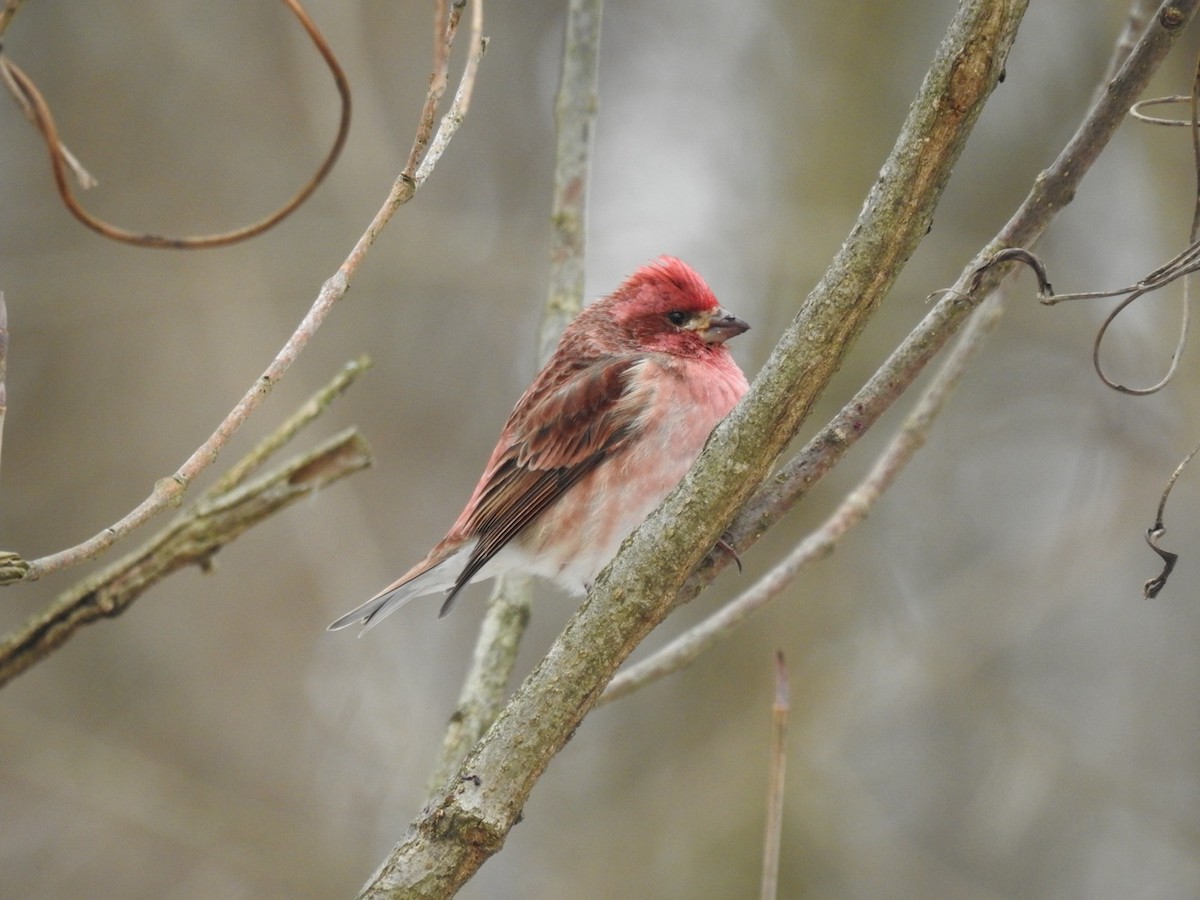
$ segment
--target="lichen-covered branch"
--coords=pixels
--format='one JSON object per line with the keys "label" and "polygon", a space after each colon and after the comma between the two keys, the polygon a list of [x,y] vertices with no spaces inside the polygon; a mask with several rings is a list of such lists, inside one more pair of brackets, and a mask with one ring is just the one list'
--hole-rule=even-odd
{"label": "lichen-covered branch", "polygon": [[716,430],[695,468],[628,541],[538,667],[518,689],[495,724],[419,816],[361,896],[368,897],[445,897],[453,894],[504,841],[541,773],[578,727],[619,664],[670,611],[679,588],[770,469],[927,230],[934,209],[980,110],[998,81],[1026,3],[964,1],[943,40],[895,146],[852,231],[821,283],[808,297],[744,400]]}

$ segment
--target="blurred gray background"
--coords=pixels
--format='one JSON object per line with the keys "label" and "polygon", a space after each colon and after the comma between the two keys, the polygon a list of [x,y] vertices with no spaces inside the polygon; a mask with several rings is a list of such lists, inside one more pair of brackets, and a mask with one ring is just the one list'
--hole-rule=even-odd
{"label": "blurred gray background", "polygon": [[[1027,277],[1016,286],[1005,323],[935,429],[931,442],[868,522],[766,612],[688,671],[589,717],[532,794],[524,821],[460,896],[472,898],[743,897],[757,895],[775,649],[787,654],[793,689],[781,896],[810,898],[1200,897],[1199,471],[1176,490],[1166,543],[1184,554],[1160,600],[1139,598],[1158,562],[1142,542],[1165,478],[1200,433],[1194,400],[1200,364],[1191,353],[1173,387],[1147,400],[1113,395],[1090,372],[1091,337],[1108,304],[1039,308]],[[344,303],[220,462],[230,464],[351,357],[367,351],[377,366],[305,439],[357,424],[372,443],[378,464],[251,532],[218,557],[215,572],[184,571],[156,589],[119,620],[96,624],[0,692],[0,897],[315,898],[352,896],[414,817],[466,664],[486,589],[477,589],[442,622],[434,600],[414,604],[360,641],[324,626],[419,559],[458,513],[510,407],[533,373],[534,335],[547,269],[554,116],[564,3],[490,3],[485,28],[492,39],[468,119],[429,183],[382,236]],[[355,91],[354,127],[341,163],[307,206],[267,235],[231,249],[182,254],[117,246],[80,227],[58,204],[41,143],[10,102],[0,103],[0,275],[12,331],[0,504],[0,544],[32,558],[76,543],[118,518],[185,459],[261,372],[377,209],[410,146],[429,67],[430,4],[312,0],[308,7],[347,69]],[[687,258],[753,330],[731,346],[752,376],[852,224],[956,4],[607,2],[588,255],[589,298],[661,252]],[[21,9],[4,47],[44,91],[66,141],[103,183],[85,202],[129,228],[200,233],[243,223],[278,205],[309,174],[333,136],[335,94],[314,52],[279,3],[74,4],[44,0]],[[856,388],[1010,213],[1074,128],[1106,64],[1123,3],[1036,2],[923,246],[829,391],[809,434]],[[1129,125],[1040,246],[1059,291],[1128,284],[1184,246],[1193,190],[1187,132]],[[648,642],[657,646],[755,578],[829,512],[901,418],[898,408],[785,523]],[[1125,315],[1108,348],[1115,375],[1138,384],[1158,379],[1173,345],[1180,296],[1173,291]],[[527,673],[573,610],[554,590],[542,590],[519,666]],[[0,626],[13,628],[83,573],[4,590]],[[1158,81],[1158,94],[1186,91],[1197,40],[1189,35]]]}

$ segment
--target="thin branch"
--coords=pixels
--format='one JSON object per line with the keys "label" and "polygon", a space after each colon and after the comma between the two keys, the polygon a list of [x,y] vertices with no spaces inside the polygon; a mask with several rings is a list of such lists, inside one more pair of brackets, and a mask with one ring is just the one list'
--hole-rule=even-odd
{"label": "thin branch", "polygon": [[[344,297],[365,255],[398,208],[408,202],[428,177],[465,115],[479,62],[485,50],[485,42],[477,28],[472,37],[472,50],[459,85],[454,106],[442,124],[440,145],[431,150],[415,177],[398,176],[382,206],[334,275],[324,283],[312,307],[266,369],[204,443],[194,451],[175,473],[157,482],[151,495],[117,522],[80,544],[28,563],[21,579],[13,578],[16,568],[0,566],[0,584],[18,580],[33,580],[96,557],[132,531],[166,508],[179,505],[183,495],[194,479],[208,467],[246,420],[261,404],[306,346],[337,303]],[[475,0],[476,9],[480,9],[480,0]]]}
{"label": "thin branch", "polygon": [[808,298],[745,398],[713,433],[699,460],[682,482],[624,545],[541,663],[515,693],[496,722],[438,794],[433,795],[362,897],[450,897],[503,843],[541,773],[581,723],[619,664],[671,610],[677,592],[785,447],[925,233],[938,200],[984,102],[997,83],[1025,4],[964,0],[949,27],[897,141],[850,234],[823,281]]}
{"label": "thin branch", "polygon": [[[478,67],[486,50],[488,39],[482,34],[483,20],[483,9],[482,0],[472,0],[472,20],[471,47],[458,88],[450,108],[442,119],[425,156],[415,172],[410,177],[417,187],[424,183],[460,126],[468,111]],[[454,8],[459,9],[463,4],[457,1]]]}
{"label": "thin branch", "polygon": [[347,430],[263,477],[220,497],[204,497],[135,553],[62,595],[57,601],[0,642],[0,687],[54,651],[86,624],[121,614],[143,593],[170,574],[191,564],[207,568],[216,552],[255,525],[289,505],[370,464],[372,455],[364,440],[354,430]]}
{"label": "thin branch", "polygon": [[1116,41],[1105,74],[1101,79],[1093,102],[1097,102],[1100,93],[1106,84],[1113,80],[1130,55],[1138,40],[1144,34],[1148,22],[1158,6],[1158,0],[1133,0],[1127,15],[1125,26]]}
{"label": "thin branch", "polygon": [[3,8],[0,8],[0,37],[3,36],[16,13],[23,4],[24,0],[5,0]]}
{"label": "thin branch", "polygon": [[425,153],[439,106],[448,83],[449,55],[466,0],[456,0],[448,18],[446,0],[436,0],[433,27],[433,63],[429,81],[430,85],[420,117],[417,132],[406,164],[403,171],[412,177]]}
{"label": "thin branch", "polygon": [[364,355],[345,364],[330,382],[316,392],[283,423],[233,466],[205,492],[205,497],[216,497],[229,492],[240,485],[272,456],[288,443],[307,425],[323,413],[332,402],[346,392],[372,365],[370,358]]}
{"label": "thin branch", "polygon": [[1001,318],[1002,309],[997,295],[992,295],[969,321],[959,341],[892,440],[878,458],[867,476],[847,495],[830,517],[749,589],[639,663],[619,673],[608,685],[597,706],[617,700],[691,664],[718,641],[731,635],[752,614],[770,603],[810,565],[828,556],[851,529],[861,523],[926,440],[932,424],[969,365]]}
{"label": "thin branch", "polygon": [[772,735],[770,759],[769,780],[760,900],[775,900],[778,894],[779,863],[782,840],[784,793],[786,765],[786,732],[790,705],[788,675],[782,651],[777,651],[775,663],[776,680],[772,713]]}
{"label": "thin branch", "polygon": [[[560,85],[556,104],[557,132],[549,287],[539,332],[538,364],[549,358],[564,325],[582,308],[587,188],[592,132],[597,109],[601,0],[571,0],[568,7]],[[431,781],[431,789],[440,787],[454,772],[494,720],[503,703],[521,639],[531,614],[529,578],[512,573],[497,579],[478,634],[470,668],[451,718]]]}
{"label": "thin branch", "polygon": [[12,61],[0,54],[0,74],[24,113],[41,133],[48,150],[55,182],[61,199],[71,214],[85,226],[110,239],[142,247],[173,249],[200,249],[227,246],[262,234],[294,212],[321,184],[337,160],[348,136],[351,110],[351,97],[348,79],[325,39],[297,0],[283,0],[305,31],[331,73],[340,98],[341,114],[335,139],[325,158],[308,181],[289,201],[261,220],[240,228],[216,234],[180,237],[130,231],[93,216],[79,202],[70,186],[68,171],[72,172],[84,188],[93,187],[96,182],[62,144],[49,106],[31,79]]}

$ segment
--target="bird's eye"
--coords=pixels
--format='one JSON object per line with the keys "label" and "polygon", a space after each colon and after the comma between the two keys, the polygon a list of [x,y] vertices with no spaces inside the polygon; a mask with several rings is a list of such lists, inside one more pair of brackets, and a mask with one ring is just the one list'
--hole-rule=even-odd
{"label": "bird's eye", "polygon": [[665,316],[669,322],[677,327],[684,325],[688,318],[687,314],[681,311],[672,311]]}

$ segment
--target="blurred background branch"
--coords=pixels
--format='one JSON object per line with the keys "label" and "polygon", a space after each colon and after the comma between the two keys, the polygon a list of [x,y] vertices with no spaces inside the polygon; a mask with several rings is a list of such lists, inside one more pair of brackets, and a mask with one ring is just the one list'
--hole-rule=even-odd
{"label": "blurred background branch", "polygon": [[25,0],[5,0],[3,7],[0,10],[0,37],[3,37],[4,34],[16,13],[22,5]]}
{"label": "blurred background branch", "polygon": [[3,293],[0,290],[0,448],[2,448],[3,431],[7,407],[6,371],[9,341],[7,309]]}
{"label": "blurred background branch", "polygon": [[769,759],[768,793],[760,895],[761,900],[775,900],[778,894],[780,853],[782,845],[783,813],[786,766],[787,734],[787,721],[790,709],[790,689],[784,654],[777,650],[775,661],[775,672],[776,680],[772,708],[772,736]]}
{"label": "blurred background branch", "polygon": [[[556,133],[549,286],[539,329],[537,360],[539,366],[549,358],[565,325],[582,309],[586,242],[587,193],[592,137],[598,105],[599,51],[602,0],[568,0],[559,88],[555,105]],[[530,617],[531,580],[517,572],[497,578],[478,634],[469,669],[443,741],[441,754],[430,781],[431,790],[442,786],[495,719],[503,705],[522,637]]]}
{"label": "blurred background branch", "polygon": [[0,687],[57,649],[83,625],[122,613],[149,588],[177,570],[194,564],[208,570],[215,553],[254,525],[299,500],[371,463],[370,451],[362,437],[352,430],[343,432],[266,475],[226,495],[201,500],[138,551],[63,595],[55,604],[29,621],[24,627],[0,641]]}

